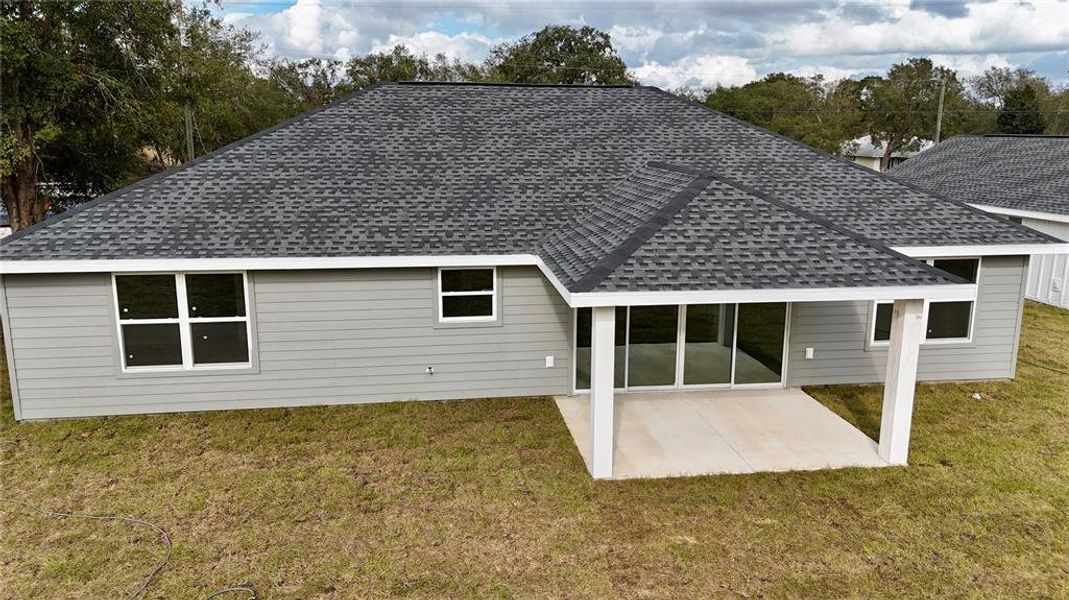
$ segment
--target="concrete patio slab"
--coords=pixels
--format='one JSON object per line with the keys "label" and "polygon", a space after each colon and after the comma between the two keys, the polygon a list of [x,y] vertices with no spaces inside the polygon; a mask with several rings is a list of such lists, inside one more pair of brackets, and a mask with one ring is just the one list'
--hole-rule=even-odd
{"label": "concrete patio slab", "polygon": [[[613,479],[672,476],[888,466],[877,454],[877,444],[836,414],[799,389],[767,389],[760,390],[675,391],[650,393],[617,393],[615,400]],[[589,469],[590,464],[589,399],[587,395],[556,397],[557,405]]]}

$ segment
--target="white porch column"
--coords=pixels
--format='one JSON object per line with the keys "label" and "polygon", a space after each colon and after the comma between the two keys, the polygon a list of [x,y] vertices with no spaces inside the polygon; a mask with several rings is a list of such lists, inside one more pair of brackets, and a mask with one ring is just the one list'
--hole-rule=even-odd
{"label": "white porch column", "polygon": [[924,337],[925,325],[923,317],[924,300],[919,299],[894,301],[889,349],[888,353],[878,451],[879,456],[892,465],[906,465],[907,460],[920,345]]}
{"label": "white porch column", "polygon": [[594,478],[610,478],[613,472],[614,382],[615,344],[615,307],[593,307],[592,312],[590,407],[591,473]]}

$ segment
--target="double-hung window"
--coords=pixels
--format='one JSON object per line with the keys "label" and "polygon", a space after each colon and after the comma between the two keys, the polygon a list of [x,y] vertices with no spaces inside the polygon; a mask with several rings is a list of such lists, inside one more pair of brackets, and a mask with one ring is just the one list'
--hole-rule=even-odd
{"label": "double-hung window", "polygon": [[497,319],[497,305],[496,270],[492,267],[486,268],[441,268],[438,272],[438,320],[444,322],[493,321]]}
{"label": "double-hung window", "polygon": [[250,367],[249,322],[247,307],[247,279],[244,273],[175,274],[113,275],[123,366],[124,371],[182,370]]}
{"label": "double-hung window", "polygon": [[[967,342],[971,340],[975,308],[975,301],[937,301],[925,303],[926,342]],[[928,264],[973,283],[978,281],[980,258],[928,259]],[[893,302],[874,302],[872,318],[873,328],[871,340],[873,345],[886,345],[890,339]]]}

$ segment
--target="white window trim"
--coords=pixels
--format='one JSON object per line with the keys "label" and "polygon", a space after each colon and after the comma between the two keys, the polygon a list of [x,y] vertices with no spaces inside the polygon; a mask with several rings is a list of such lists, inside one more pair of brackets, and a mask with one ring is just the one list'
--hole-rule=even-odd
{"label": "white window trim", "polygon": [[[203,274],[196,272],[153,272],[112,274],[112,299],[116,325],[116,332],[120,355],[121,373],[179,372],[247,369],[252,367],[252,334],[250,312],[248,275],[245,271],[219,272],[205,272],[204,274],[242,274],[245,315],[237,317],[193,317],[189,315],[188,297],[186,291],[186,275]],[[123,319],[120,312],[117,285],[117,275],[163,275],[175,277],[178,314],[178,318],[146,319]],[[140,366],[130,367],[126,366],[126,355],[122,325],[148,325],[150,324],[179,324],[182,364],[178,365]],[[193,359],[192,336],[191,325],[199,323],[218,323],[221,322],[245,322],[248,361],[237,363],[215,363],[196,365]]]}
{"label": "white window trim", "polygon": [[[498,320],[498,290],[499,284],[496,266],[465,266],[461,267],[439,267],[436,278],[437,311],[438,323],[478,323],[493,322]],[[442,272],[452,270],[490,270],[492,274],[492,290],[487,290],[452,292],[444,292],[442,288]],[[491,314],[487,316],[444,317],[444,297],[458,297],[461,296],[491,296]]]}
{"label": "white window trim", "polygon": [[[979,294],[976,299],[969,301],[971,305],[967,337],[927,339],[927,328],[929,309],[932,302],[940,303],[947,302],[960,302],[956,300],[944,301],[925,299],[922,318],[925,325],[925,335],[921,345],[930,346],[972,344],[974,335]],[[870,301],[868,336],[868,343],[869,347],[881,348],[889,346],[889,340],[875,340],[876,312],[879,304],[893,304],[894,300],[890,299]],[[980,284],[983,261],[983,256],[949,256],[943,257],[922,259],[927,265],[934,266],[935,260],[972,259],[977,260],[976,283],[978,289]]]}

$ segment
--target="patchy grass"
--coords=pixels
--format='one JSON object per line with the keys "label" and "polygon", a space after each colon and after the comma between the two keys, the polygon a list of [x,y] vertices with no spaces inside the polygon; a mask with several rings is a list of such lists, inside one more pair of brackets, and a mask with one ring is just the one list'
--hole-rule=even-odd
{"label": "patchy grass", "polygon": [[[150,598],[193,598],[229,584],[251,583],[266,600],[279,598],[444,597],[694,598],[813,597],[825,598],[992,597],[1069,598],[1069,377],[1041,366],[1069,373],[1069,313],[1037,305],[1028,305],[1017,381],[919,386],[910,468],[594,483],[589,479],[556,408],[546,399],[464,401],[14,423],[5,381],[0,429],[0,494],[47,508],[140,516],[164,527],[175,541],[175,556],[146,594]],[[152,530],[131,525],[50,518],[0,507],[0,598],[110,598],[128,595],[157,561],[162,550]],[[831,387],[808,390],[870,435],[877,434],[880,387]]]}

